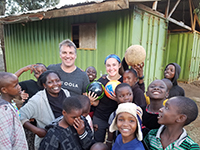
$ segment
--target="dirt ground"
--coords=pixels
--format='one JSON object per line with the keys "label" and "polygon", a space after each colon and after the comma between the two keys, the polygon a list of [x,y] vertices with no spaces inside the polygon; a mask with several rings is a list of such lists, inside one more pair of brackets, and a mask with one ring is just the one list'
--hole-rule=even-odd
{"label": "dirt ground", "polygon": [[199,137],[200,133],[200,81],[196,81],[194,82],[193,82],[189,84],[183,83],[179,83],[179,84],[185,91],[185,96],[190,98],[194,100],[197,104],[199,109],[199,114],[197,119],[193,122],[185,127],[185,128],[187,131],[190,137],[196,142],[200,145],[200,135]]}

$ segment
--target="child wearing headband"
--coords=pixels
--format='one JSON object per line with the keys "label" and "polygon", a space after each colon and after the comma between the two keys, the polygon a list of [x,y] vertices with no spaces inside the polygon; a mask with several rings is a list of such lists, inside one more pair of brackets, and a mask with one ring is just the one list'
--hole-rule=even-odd
{"label": "child wearing headband", "polygon": [[[97,125],[98,127],[98,128],[94,133],[94,135],[95,141],[100,142],[104,142],[106,133],[106,128],[107,130],[109,126],[108,121],[110,114],[117,109],[118,104],[117,103],[115,100],[109,98],[104,94],[103,98],[99,100],[94,102],[93,105],[96,106],[93,117],[93,123]],[[121,82],[123,81],[123,79],[121,75],[119,73],[119,69],[121,66],[121,62],[120,58],[116,55],[115,54],[111,54],[106,57],[104,62],[106,69],[107,73],[106,77],[101,77],[97,80],[100,82],[105,86],[110,80],[117,80]]]}
{"label": "child wearing headband", "polygon": [[142,110],[140,107],[133,103],[122,103],[121,105],[120,103],[116,111],[116,116],[113,121],[109,129],[110,132],[115,132],[113,131],[119,130],[119,131],[121,134],[117,136],[117,138],[112,148],[112,150],[145,150],[145,149],[141,141],[142,141],[143,137],[141,129],[142,114]]}

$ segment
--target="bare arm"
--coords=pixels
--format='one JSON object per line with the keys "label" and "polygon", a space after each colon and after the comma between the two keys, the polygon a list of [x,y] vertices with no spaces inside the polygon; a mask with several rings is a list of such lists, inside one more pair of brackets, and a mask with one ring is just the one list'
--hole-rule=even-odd
{"label": "bare arm", "polygon": [[32,132],[36,134],[41,138],[45,136],[47,132],[45,129],[41,128],[39,128],[33,125],[28,121],[26,121],[23,125],[23,126]]}
{"label": "bare arm", "polygon": [[15,73],[16,76],[18,77],[23,73],[28,71],[29,69],[31,72],[31,73],[36,69],[33,67],[37,66],[34,64],[33,65],[29,65],[24,67],[20,69],[16,72]]}

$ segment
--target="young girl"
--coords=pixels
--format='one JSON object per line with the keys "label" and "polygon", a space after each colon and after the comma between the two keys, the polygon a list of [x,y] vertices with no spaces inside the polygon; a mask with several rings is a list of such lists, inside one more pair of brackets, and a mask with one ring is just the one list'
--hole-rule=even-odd
{"label": "young girl", "polygon": [[[118,103],[118,105],[122,103],[132,103],[133,99],[133,93],[131,88],[129,84],[125,83],[120,83],[122,84],[117,85],[116,89],[115,87],[116,99]],[[116,138],[119,133],[118,131],[114,132],[108,132],[107,140],[106,141],[106,145],[108,146],[109,150],[111,150],[113,142]],[[114,111],[110,116],[108,122],[109,125],[111,125],[116,115],[116,111]]]}
{"label": "young girl", "polygon": [[145,149],[141,141],[142,141],[143,138],[141,128],[142,111],[140,107],[133,103],[123,103],[119,105],[116,111],[116,116],[111,125],[109,128],[109,131],[112,132],[119,130],[121,134],[117,136],[117,138],[112,148],[112,150],[145,150]]}
{"label": "young girl", "polygon": [[[93,119],[93,123],[98,125],[98,129],[94,134],[95,141],[100,142],[104,142],[105,138],[106,130],[109,126],[108,124],[108,120],[111,113],[116,110],[118,105],[116,101],[107,97],[108,96],[104,95],[103,98],[98,101],[94,101],[96,102],[92,104],[98,107],[95,108]],[[114,54],[112,54],[107,56],[104,63],[105,63],[106,70],[108,74],[106,77],[107,78],[103,77],[97,80],[100,82],[105,86],[110,80],[117,80],[121,82],[123,81],[123,79],[121,75],[119,73],[119,69],[121,66],[121,62],[120,58],[116,55]]]}
{"label": "young girl", "polygon": [[177,81],[179,77],[180,71],[181,73],[181,68],[178,64],[174,63],[169,63],[166,67],[164,73],[164,77],[168,79],[173,83],[173,87],[170,90],[168,98],[170,98],[176,96],[185,96],[185,93],[183,89],[178,85]]}
{"label": "young girl", "polygon": [[137,80],[138,82],[137,72],[132,68],[127,70],[126,70],[123,75],[123,83],[126,83],[130,85],[132,89],[134,97],[133,98],[133,103],[134,103],[141,107],[144,106],[146,106],[146,102],[145,98],[144,93],[140,88],[140,85],[139,87]]}
{"label": "young girl", "polygon": [[143,117],[142,115],[143,125],[143,135],[145,136],[148,132],[148,131],[152,129],[156,129],[160,127],[160,124],[157,123],[158,119],[157,119],[159,112],[159,110],[162,106],[163,108],[163,101],[168,97],[168,93],[166,84],[161,80],[154,80],[148,87],[147,93],[147,97],[148,95],[150,99],[150,104],[145,107],[142,107],[143,111]]}

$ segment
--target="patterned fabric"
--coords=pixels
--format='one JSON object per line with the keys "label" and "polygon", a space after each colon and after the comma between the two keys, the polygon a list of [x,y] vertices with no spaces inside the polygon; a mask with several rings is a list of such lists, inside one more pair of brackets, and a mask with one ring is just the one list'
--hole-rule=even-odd
{"label": "patterned fabric", "polygon": [[11,103],[13,107],[14,107],[16,112],[19,116],[20,118],[20,113],[18,107],[17,109],[16,103],[12,100],[11,102],[13,103]]}
{"label": "patterned fabric", "polygon": [[19,119],[19,117],[12,105],[6,101],[2,99],[0,99],[0,149],[3,150],[27,150],[28,148],[26,140],[25,135],[23,128]]}
{"label": "patterned fabric", "polygon": [[[200,149],[199,145],[192,140],[187,134],[185,129],[183,129],[183,132],[179,138],[179,139],[168,145],[164,150],[200,150]],[[164,129],[165,127],[163,124],[159,129],[155,129],[151,130],[148,134],[144,139],[144,141],[150,150],[163,150],[162,144],[161,141],[160,135]]]}
{"label": "patterned fabric", "polygon": [[64,128],[58,125],[58,122],[64,117],[62,116],[53,121],[51,125],[46,126],[46,129],[48,129],[48,131],[46,135],[42,141],[40,145],[40,146],[39,150],[81,150],[89,150],[91,145],[94,144],[92,131],[91,130],[87,121],[85,118],[86,117],[81,116],[81,119],[84,121],[85,125],[85,132],[81,135],[79,135],[73,126],[70,126],[66,128]]}

